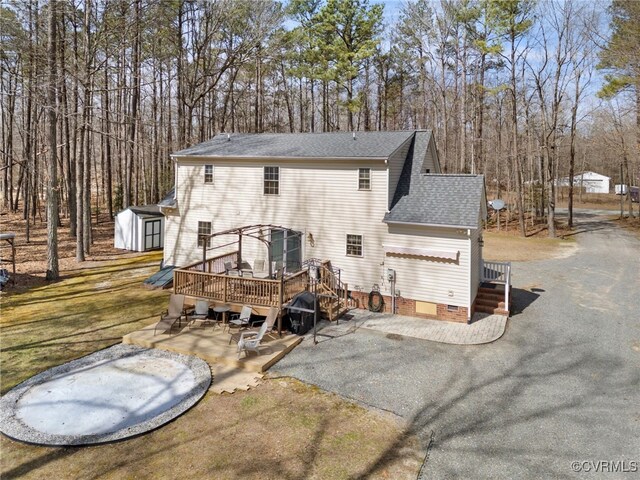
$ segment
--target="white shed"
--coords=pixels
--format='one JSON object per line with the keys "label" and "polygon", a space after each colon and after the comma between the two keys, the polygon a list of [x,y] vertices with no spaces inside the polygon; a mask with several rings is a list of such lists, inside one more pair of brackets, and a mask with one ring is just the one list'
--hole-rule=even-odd
{"label": "white shed", "polygon": [[[574,175],[574,187],[583,187],[587,193],[610,193],[610,177],[605,176],[591,171],[587,171]],[[558,180],[558,186],[569,186],[569,177],[565,177]]]}
{"label": "white shed", "polygon": [[148,206],[130,207],[118,213],[115,218],[114,239],[114,247],[116,248],[140,252],[150,250],[163,248],[164,240],[164,216],[157,205],[146,205]]}

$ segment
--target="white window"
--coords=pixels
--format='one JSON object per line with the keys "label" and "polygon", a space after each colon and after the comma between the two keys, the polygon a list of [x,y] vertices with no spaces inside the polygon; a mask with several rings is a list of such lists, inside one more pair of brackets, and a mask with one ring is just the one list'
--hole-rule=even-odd
{"label": "white window", "polygon": [[[211,234],[212,225],[211,222],[207,222],[199,221],[198,224],[198,235],[197,246],[202,247],[205,243],[205,236]],[[211,243],[211,239],[206,237],[206,247],[210,247]]]}
{"label": "white window", "polygon": [[264,195],[279,195],[279,167],[265,166],[264,169]]}
{"label": "white window", "polygon": [[363,236],[354,234],[347,234],[346,239],[346,256],[352,256],[363,257]]}
{"label": "white window", "polygon": [[359,168],[358,171],[358,190],[371,190],[371,168]]}
{"label": "white window", "polygon": [[214,166],[210,164],[208,164],[204,166],[204,183],[207,184],[213,184],[214,182]]}

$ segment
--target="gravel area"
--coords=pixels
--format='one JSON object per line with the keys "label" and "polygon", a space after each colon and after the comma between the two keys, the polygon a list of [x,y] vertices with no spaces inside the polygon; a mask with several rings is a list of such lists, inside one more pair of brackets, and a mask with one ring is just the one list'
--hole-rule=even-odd
{"label": "gravel area", "polygon": [[[513,264],[513,303],[516,310],[499,342],[470,346],[446,345],[358,328],[330,337],[320,337],[316,346],[308,338],[271,370],[294,377],[359,402],[400,415],[428,448],[428,456],[419,478],[591,478],[598,462],[623,462],[627,469],[640,466],[640,288],[640,242],[631,234],[614,226],[596,213],[580,211],[576,216],[579,223],[578,247],[571,257]],[[629,473],[608,472],[606,478],[629,478]]]}
{"label": "gravel area", "polygon": [[191,408],[206,392],[211,382],[211,373],[207,363],[195,357],[121,344],[103,350],[38,374],[9,391],[0,401],[0,431],[11,438],[29,443],[44,445],[87,445],[119,440],[143,433],[163,425]]}

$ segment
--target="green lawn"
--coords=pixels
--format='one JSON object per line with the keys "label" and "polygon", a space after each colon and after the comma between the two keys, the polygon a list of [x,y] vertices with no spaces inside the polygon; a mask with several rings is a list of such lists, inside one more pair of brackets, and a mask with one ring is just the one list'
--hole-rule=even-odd
{"label": "green lawn", "polygon": [[146,289],[142,285],[143,280],[157,270],[161,257],[161,252],[154,252],[136,257],[100,262],[95,267],[67,272],[60,281],[20,293],[16,292],[2,298],[2,314],[0,318],[0,332],[1,344],[0,361],[2,366],[1,389],[2,393],[35,374],[52,367],[120,342],[123,335],[150,323],[165,309],[169,295],[167,291]]}
{"label": "green lawn", "polygon": [[[209,393],[188,412],[159,429],[124,441],[91,447],[57,448],[22,444],[0,435],[0,478],[67,479],[101,478],[118,480],[124,478],[172,479],[182,477],[193,479],[295,479],[299,478],[336,479],[370,478],[415,479],[425,454],[414,436],[407,434],[397,419],[371,411],[314,387],[286,378],[264,380],[257,388],[229,395]],[[137,257],[97,263],[88,268],[65,272],[65,277],[56,283],[3,297],[0,327],[3,392],[33,375],[49,368],[120,342],[123,335],[153,322],[168,303],[168,292],[143,288],[141,281],[157,269],[161,254],[153,253]]]}

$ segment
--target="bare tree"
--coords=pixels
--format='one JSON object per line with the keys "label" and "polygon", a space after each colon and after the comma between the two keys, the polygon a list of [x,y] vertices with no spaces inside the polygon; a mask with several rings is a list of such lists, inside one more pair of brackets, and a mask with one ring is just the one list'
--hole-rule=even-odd
{"label": "bare tree", "polygon": [[59,276],[58,251],[58,237],[57,233],[58,223],[58,204],[57,157],[57,92],[58,78],[56,57],[57,29],[57,15],[58,7],[57,0],[51,0],[49,4],[48,46],[49,70],[48,100],[49,134],[48,138],[49,152],[47,195],[47,261],[46,280],[57,280]]}

